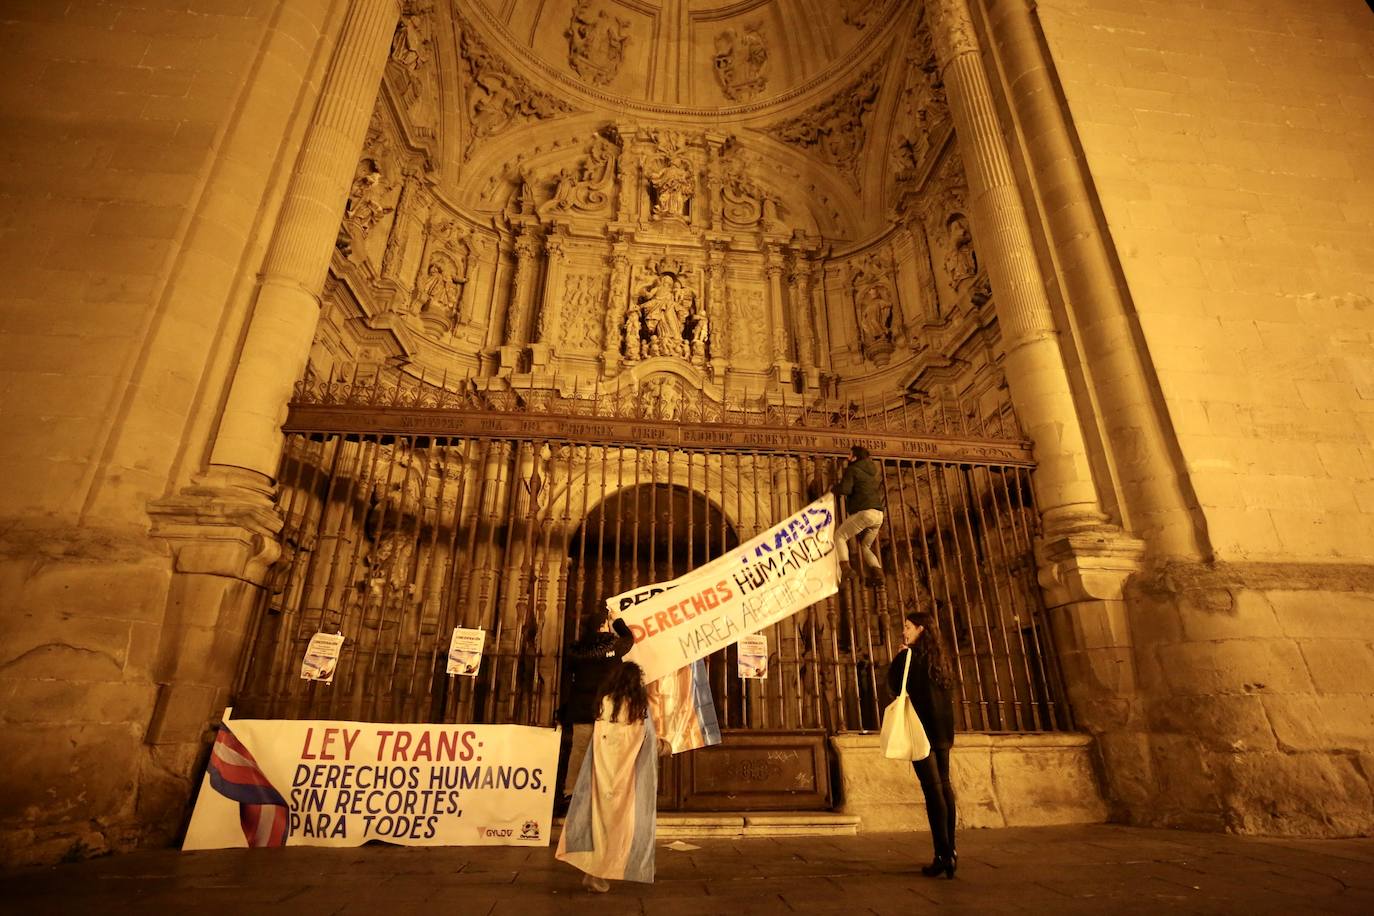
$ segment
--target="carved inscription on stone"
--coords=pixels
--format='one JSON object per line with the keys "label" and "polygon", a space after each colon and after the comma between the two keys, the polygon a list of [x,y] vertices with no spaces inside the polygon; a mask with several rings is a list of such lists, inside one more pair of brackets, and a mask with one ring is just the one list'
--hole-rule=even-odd
{"label": "carved inscription on stone", "polygon": [[867,116],[875,106],[880,88],[879,66],[875,66],[836,96],[798,116],[768,128],[766,132],[782,141],[814,153],[841,172],[857,190],[859,184],[857,171],[867,132]]}
{"label": "carved inscription on stone", "polygon": [[611,15],[590,0],[577,0],[573,7],[570,23],[565,35],[569,43],[569,64],[580,77],[599,85],[610,83],[618,73],[624,57],[624,49],[629,37],[629,22]]}
{"label": "carved inscription on stone", "polygon": [[750,24],[738,29],[729,28],[715,36],[714,73],[724,95],[732,101],[746,101],[754,98],[765,90],[767,82],[768,47],[758,24]]}

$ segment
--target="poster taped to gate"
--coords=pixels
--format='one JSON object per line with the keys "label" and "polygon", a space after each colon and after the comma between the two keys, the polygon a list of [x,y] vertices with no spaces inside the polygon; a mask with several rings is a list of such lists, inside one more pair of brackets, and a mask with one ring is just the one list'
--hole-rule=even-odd
{"label": "poster taped to gate", "polygon": [[495,845],[544,846],[549,842],[559,744],[559,730],[516,725],[396,724],[309,720],[229,720],[228,712],[216,737],[182,850],[300,845],[351,847],[373,840],[403,845]]}
{"label": "poster taped to gate", "polygon": [[317,632],[309,641],[302,663],[301,678],[331,684],[335,673],[343,644],[346,638],[342,635]]}
{"label": "poster taped to gate", "polygon": [[835,498],[829,493],[733,550],[673,581],[634,590],[609,600],[608,609],[627,623],[636,641],[625,659],[639,663],[649,683],[769,626],[838,592],[838,565],[834,542],[835,522]]}
{"label": "poster taped to gate", "polygon": [[476,677],[479,670],[485,639],[485,630],[457,627],[453,631],[447,659],[446,674]]}
{"label": "poster taped to gate", "polygon": [[737,650],[737,668],[738,676],[743,679],[767,679],[768,657],[767,639],[762,633],[740,637]]}

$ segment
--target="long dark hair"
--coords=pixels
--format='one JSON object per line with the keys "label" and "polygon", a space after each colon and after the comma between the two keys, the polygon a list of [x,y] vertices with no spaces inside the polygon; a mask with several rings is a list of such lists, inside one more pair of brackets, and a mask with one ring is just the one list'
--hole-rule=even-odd
{"label": "long dark hair", "polygon": [[947,660],[943,644],[938,631],[934,615],[926,611],[913,611],[905,614],[905,619],[915,625],[923,628],[923,632],[913,645],[909,647],[913,654],[913,662],[924,662],[928,668],[931,681],[939,687],[947,689],[955,687],[955,679]]}
{"label": "long dark hair", "polygon": [[648,697],[643,681],[643,674],[641,668],[633,662],[622,662],[608,675],[603,683],[598,700],[599,708],[605,699],[610,699],[612,703],[611,719],[619,719],[623,707],[625,711],[625,719],[631,722],[637,722],[648,716]]}

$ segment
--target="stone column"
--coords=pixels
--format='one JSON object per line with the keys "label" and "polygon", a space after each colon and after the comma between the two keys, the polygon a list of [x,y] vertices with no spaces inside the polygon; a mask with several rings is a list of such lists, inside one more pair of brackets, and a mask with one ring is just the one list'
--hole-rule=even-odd
{"label": "stone column", "polygon": [[725,277],[726,245],[718,242],[709,244],[707,252],[707,313],[710,325],[710,337],[709,344],[711,356],[710,365],[713,378],[719,381],[723,380],[728,363],[727,341],[729,337],[729,308],[726,300]]}
{"label": "stone column", "polygon": [[303,372],[319,316],[320,295],[364,137],[374,107],[399,12],[398,0],[353,0],[313,120],[307,132],[264,264],[249,326],[212,451],[210,464],[250,470],[269,480],[275,475],[283,441],[279,429],[294,385]]}
{"label": "stone column", "polygon": [[609,377],[619,370],[622,355],[620,347],[629,293],[628,287],[630,276],[628,244],[621,239],[613,243],[611,260],[612,268],[609,285],[603,344],[603,365],[605,374]]}
{"label": "stone column", "polygon": [[791,350],[788,337],[785,316],[782,277],[784,266],[780,245],[771,244],[766,247],[765,258],[765,269],[768,280],[769,307],[774,355],[773,367],[778,384],[789,384],[792,380],[792,371],[795,365],[790,358]]}
{"label": "stone column", "polygon": [[811,308],[811,267],[801,252],[795,255],[792,269],[788,276],[790,301],[794,315],[799,363],[805,376],[807,387],[814,387],[818,382],[814,359],[815,341]]}
{"label": "stone column", "polygon": [[546,235],[544,245],[546,268],[535,339],[531,346],[533,369],[546,370],[555,352],[562,323],[562,300],[564,293],[564,279],[567,257],[567,238],[563,230],[550,229]]}
{"label": "stone column", "polygon": [[930,26],[968,178],[970,217],[987,264],[1007,353],[1006,372],[1018,415],[1035,448],[1037,462],[1036,491],[1048,533],[1092,527],[1104,522],[1055,324],[1008,153],[1001,134],[966,0],[933,0],[929,4]]}
{"label": "stone column", "polygon": [[540,244],[538,237],[531,226],[526,226],[516,238],[514,245],[516,256],[516,262],[509,301],[505,344],[501,349],[501,373],[506,374],[518,370],[520,358],[529,342],[533,290]]}

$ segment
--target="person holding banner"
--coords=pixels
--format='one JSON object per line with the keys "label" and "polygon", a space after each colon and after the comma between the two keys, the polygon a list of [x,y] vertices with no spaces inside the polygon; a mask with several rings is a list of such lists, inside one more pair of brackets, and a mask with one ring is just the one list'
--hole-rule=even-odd
{"label": "person holding banner", "polygon": [[649,882],[654,880],[657,788],[657,748],[642,671],[633,662],[623,662],[605,680],[592,741],[582,765],[555,856],[584,871],[583,886],[592,892],[603,893],[610,889],[609,879]]}
{"label": "person holding banner", "polygon": [[906,652],[911,654],[906,690],[929,740],[931,751],[927,757],[912,762],[924,796],[934,849],[934,861],[920,870],[928,877],[954,877],[957,865],[955,842],[956,811],[954,794],[949,771],[950,753],[954,739],[954,679],[946,660],[932,614],[920,610],[906,614],[902,630],[904,646],[890,664],[887,683],[894,696],[900,692],[903,669],[907,669]]}
{"label": "person holding banner", "polygon": [[597,628],[572,645],[568,653],[568,675],[565,688],[565,698],[559,709],[559,721],[563,728],[557,782],[561,795],[556,806],[561,814],[565,811],[580,770],[582,760],[591,739],[603,685],[609,675],[621,667],[621,659],[633,645],[633,638],[625,623],[602,617]]}
{"label": "person holding banner", "polygon": [[841,479],[831,490],[838,497],[843,496],[847,517],[835,532],[834,538],[841,570],[845,571],[849,564],[848,540],[857,535],[865,571],[864,577],[865,584],[876,585],[882,584],[882,569],[880,560],[872,548],[884,519],[884,504],[881,472],[865,447],[856,445],[852,447],[849,459]]}

